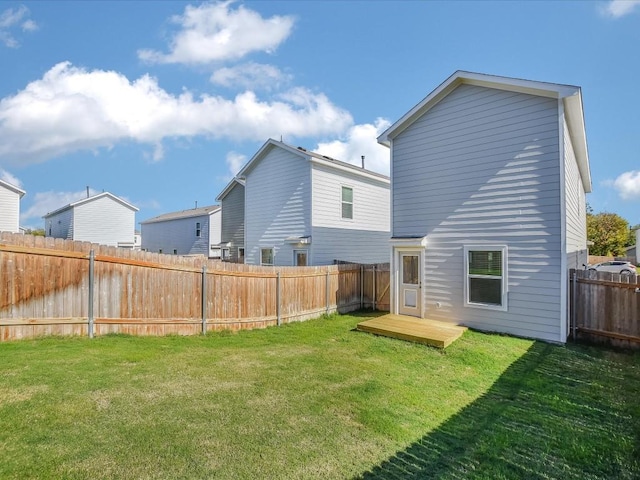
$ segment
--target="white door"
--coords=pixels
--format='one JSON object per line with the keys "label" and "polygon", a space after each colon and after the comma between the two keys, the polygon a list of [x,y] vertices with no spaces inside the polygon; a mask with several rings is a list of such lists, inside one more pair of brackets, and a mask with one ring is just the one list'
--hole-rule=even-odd
{"label": "white door", "polygon": [[417,251],[408,251],[406,252],[400,252],[399,259],[399,277],[398,314],[407,315],[421,317],[421,252]]}

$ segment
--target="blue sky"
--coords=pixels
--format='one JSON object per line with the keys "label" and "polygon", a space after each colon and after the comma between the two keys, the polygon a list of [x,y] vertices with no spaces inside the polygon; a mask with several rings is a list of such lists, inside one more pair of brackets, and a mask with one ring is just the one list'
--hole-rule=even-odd
{"label": "blue sky", "polygon": [[423,1],[306,1],[192,2],[152,1],[76,1],[0,2],[0,178],[26,190],[21,206],[21,226],[42,228],[44,214],[85,196],[87,185],[93,193],[108,191],[139,207],[137,222],[168,212],[212,204],[234,173],[271,137],[357,164],[364,154],[369,168],[388,174],[389,150],[377,144],[376,136],[403,115],[456,70],[461,70],[581,86],[594,191],[586,197],[595,212],[606,211],[620,214],[633,225],[640,222],[640,1]]}

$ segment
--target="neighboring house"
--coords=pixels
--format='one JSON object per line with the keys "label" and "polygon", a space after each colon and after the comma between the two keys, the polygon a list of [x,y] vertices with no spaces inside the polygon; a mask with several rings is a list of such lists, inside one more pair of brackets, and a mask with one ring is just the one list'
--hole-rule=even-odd
{"label": "neighboring house", "polygon": [[237,175],[245,180],[245,210],[244,225],[245,263],[268,265],[331,265],[335,260],[362,263],[388,262],[389,212],[389,177],[297,147],[269,139]]}
{"label": "neighboring house", "polygon": [[15,233],[20,233],[19,221],[20,213],[20,201],[26,192],[14,185],[0,179],[0,232],[5,231]]}
{"label": "neighboring house", "polygon": [[126,201],[108,192],[104,192],[74,202],[47,214],[43,217],[45,221],[45,236],[50,237],[95,243],[103,245],[127,248],[134,248],[135,214],[139,209]]}
{"label": "neighboring house", "polygon": [[392,203],[391,312],[463,324],[481,330],[501,332],[558,342],[566,342],[568,328],[568,298],[569,270],[587,264],[586,208],[585,193],[592,190],[580,87],[457,71],[379,137],[378,141],[391,149]]}
{"label": "neighboring house", "polygon": [[245,193],[245,181],[236,177],[229,183],[216,199],[220,204],[222,212],[221,227],[221,257],[224,261],[228,261],[238,263],[244,263],[245,256],[244,235]]}
{"label": "neighboring house", "polygon": [[140,222],[141,228],[141,246],[142,250],[159,253],[181,255],[203,255],[209,258],[220,258],[221,209],[219,205],[211,205],[176,212],[168,213]]}

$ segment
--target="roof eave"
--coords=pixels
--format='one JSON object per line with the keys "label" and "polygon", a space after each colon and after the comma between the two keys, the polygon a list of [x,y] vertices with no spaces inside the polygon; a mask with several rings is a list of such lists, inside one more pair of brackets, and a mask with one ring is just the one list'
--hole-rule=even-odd
{"label": "roof eave", "polygon": [[592,190],[592,182],[591,178],[585,125],[582,98],[580,89],[573,95],[567,96],[563,98],[563,102],[566,114],[567,125],[571,139],[585,193],[590,193]]}

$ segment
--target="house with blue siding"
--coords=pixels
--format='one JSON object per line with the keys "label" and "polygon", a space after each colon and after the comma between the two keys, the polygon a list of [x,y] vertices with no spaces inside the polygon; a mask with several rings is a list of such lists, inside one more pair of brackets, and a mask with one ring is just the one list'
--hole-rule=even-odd
{"label": "house with blue siding", "polygon": [[581,87],[457,71],[378,137],[378,142],[391,149],[391,312],[460,324],[481,330],[501,332],[562,343],[567,340],[569,270],[587,264],[586,211],[585,194],[592,190],[581,91]]}
{"label": "house with blue siding", "polygon": [[135,214],[139,209],[128,202],[108,192],[103,192],[71,203],[47,214],[43,217],[45,222],[45,236],[50,237],[89,242],[104,245],[125,248],[133,248],[134,244],[135,224]]}
{"label": "house with blue siding", "polygon": [[14,185],[0,179],[0,232],[4,231],[15,233],[20,233],[19,221],[20,213],[20,201],[26,192]]}
{"label": "house with blue siding", "polygon": [[244,237],[245,195],[245,183],[242,178],[234,177],[218,196],[216,199],[220,204],[221,208],[221,256],[222,260],[236,263],[244,263],[245,254]]}
{"label": "house with blue siding", "polygon": [[246,264],[292,266],[325,265],[340,261],[363,263],[389,262],[389,177],[305,149],[269,139],[241,170],[237,176],[244,180],[244,251]]}
{"label": "house with blue siding", "polygon": [[142,250],[158,253],[181,255],[203,255],[209,258],[220,258],[221,209],[219,205],[210,205],[203,207],[198,207],[191,209],[168,213],[140,222],[141,230],[141,246]]}

